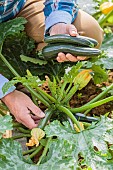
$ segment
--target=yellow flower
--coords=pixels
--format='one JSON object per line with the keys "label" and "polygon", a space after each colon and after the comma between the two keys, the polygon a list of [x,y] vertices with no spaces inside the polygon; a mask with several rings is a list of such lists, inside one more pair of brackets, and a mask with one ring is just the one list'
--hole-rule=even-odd
{"label": "yellow flower", "polygon": [[86,86],[88,84],[92,77],[91,75],[92,71],[91,69],[86,69],[88,70],[84,70],[79,73],[75,78],[74,81],[74,85],[78,85],[78,90],[80,90]]}
{"label": "yellow flower", "polygon": [[31,138],[29,139],[29,143],[26,143],[26,146],[34,146],[34,145],[38,146],[39,145],[39,141],[45,136],[45,132],[41,129],[39,128],[35,128],[31,130]]}
{"label": "yellow flower", "polygon": [[113,3],[111,2],[104,2],[104,3],[100,5],[100,10],[101,10],[103,14],[107,14],[111,11],[113,10]]}
{"label": "yellow flower", "polygon": [[[76,132],[80,132],[80,129],[76,126],[78,125],[74,124],[74,130],[75,128]],[[79,122],[81,129],[84,130],[84,126],[82,122]]]}

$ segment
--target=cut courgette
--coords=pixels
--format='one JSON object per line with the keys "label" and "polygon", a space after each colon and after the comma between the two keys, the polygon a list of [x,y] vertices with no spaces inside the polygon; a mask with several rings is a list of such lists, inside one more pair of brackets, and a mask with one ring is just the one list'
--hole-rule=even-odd
{"label": "cut courgette", "polygon": [[57,43],[63,43],[67,44],[66,43],[70,44],[74,44],[76,45],[90,47],[94,47],[98,45],[98,42],[94,39],[88,37],[77,35],[79,36],[75,36],[73,37],[68,35],[62,34],[57,35],[49,36],[45,38],[45,42],[50,44]]}
{"label": "cut courgette", "polygon": [[42,51],[42,55],[44,56],[45,60],[51,60],[56,58],[59,52],[62,52],[66,54],[67,53],[69,53],[75,56],[85,56],[92,57],[97,56],[101,54],[101,50],[93,48],[79,47],[77,47],[73,45],[68,44],[70,45],[64,44],[51,44],[46,46],[45,46]]}

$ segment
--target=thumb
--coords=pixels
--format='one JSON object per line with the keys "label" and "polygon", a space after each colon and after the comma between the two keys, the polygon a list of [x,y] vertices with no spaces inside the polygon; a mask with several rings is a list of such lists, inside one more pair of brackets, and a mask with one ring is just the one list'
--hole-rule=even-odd
{"label": "thumb", "polygon": [[77,36],[78,35],[77,30],[75,26],[71,24],[72,25],[67,25],[68,29],[67,27],[69,35],[73,36]]}

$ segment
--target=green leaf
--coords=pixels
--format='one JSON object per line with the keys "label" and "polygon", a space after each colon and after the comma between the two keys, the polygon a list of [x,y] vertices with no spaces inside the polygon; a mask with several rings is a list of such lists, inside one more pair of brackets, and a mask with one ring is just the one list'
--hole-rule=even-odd
{"label": "green leaf", "polygon": [[18,142],[14,141],[13,141],[10,139],[2,139],[0,142],[0,170],[25,170],[23,169],[30,170],[39,170],[38,167],[38,166],[32,164],[28,164],[27,162],[22,155],[22,150],[21,146]]}
{"label": "green leaf", "polygon": [[113,42],[113,33],[109,34],[108,34],[104,37],[104,41],[103,41],[101,49],[105,51],[107,55],[108,59],[109,58],[113,57],[113,50],[112,46]]}
{"label": "green leaf", "polygon": [[[2,53],[4,56],[14,68],[21,76],[24,76],[26,74],[26,70],[28,69],[31,70],[31,68],[35,69],[36,72],[35,66],[36,68],[36,65],[35,64],[22,62],[20,56],[21,54],[29,56],[31,52],[34,48],[35,47],[34,45],[34,41],[27,37],[25,33],[23,32],[21,33],[19,33],[15,35],[8,36],[6,40],[4,42]],[[12,78],[13,76],[11,72],[3,62],[0,58],[0,72],[5,76],[8,78]]]}
{"label": "green leaf", "polygon": [[29,62],[28,61],[32,63],[41,65],[46,64],[47,64],[47,61],[42,60],[30,57],[24,55],[20,55],[21,60],[25,62]]}
{"label": "green leaf", "polygon": [[99,84],[105,81],[107,81],[108,77],[108,75],[106,71],[99,66],[95,65],[93,65],[91,69],[94,71],[94,77],[93,75],[94,82],[95,84]]}
{"label": "green leaf", "polygon": [[33,88],[37,88],[37,86],[43,85],[41,84],[45,81],[41,81],[38,76],[33,76],[29,75],[31,76],[28,75],[24,77],[17,77],[13,78],[13,80],[6,82],[2,88],[3,93],[5,94],[8,90],[9,88],[18,83],[22,83],[24,85],[28,85],[32,87]]}
{"label": "green leaf", "polygon": [[[90,169],[94,170],[111,170],[113,166],[113,156],[112,156],[110,151],[109,150],[109,144],[113,146],[113,120],[105,117],[101,117],[101,119],[98,123],[94,123],[88,128],[87,129],[75,134],[73,132],[71,133],[63,127],[64,126],[57,121],[53,122],[45,128],[46,133],[47,137],[56,136],[57,136],[57,140],[55,140],[52,144],[51,142],[50,150],[48,154],[49,159],[46,163],[50,164],[50,160],[52,161],[54,159],[56,164],[61,166],[64,162],[65,167],[66,165],[68,170],[70,164],[71,170],[72,169],[76,169],[79,167],[85,166]],[[51,167],[54,166],[54,161],[53,163],[51,162]],[[70,163],[70,161],[71,162],[71,166]]]}
{"label": "green leaf", "polygon": [[12,35],[19,33],[19,32],[24,30],[24,26],[23,25],[28,22],[27,21],[25,18],[19,17],[21,18],[16,18],[12,20],[10,20],[6,22],[0,24],[0,47],[3,43],[3,42],[7,36]]}
{"label": "green leaf", "polygon": [[72,83],[76,76],[79,72],[80,68],[84,65],[83,64],[82,62],[78,62],[78,63],[70,68],[66,69],[66,72],[63,77],[63,80],[67,82],[68,83]]}
{"label": "green leaf", "polygon": [[6,130],[12,130],[13,129],[12,126],[12,117],[8,115],[7,115],[3,117],[0,117],[0,139],[2,136],[2,134],[4,134]]}

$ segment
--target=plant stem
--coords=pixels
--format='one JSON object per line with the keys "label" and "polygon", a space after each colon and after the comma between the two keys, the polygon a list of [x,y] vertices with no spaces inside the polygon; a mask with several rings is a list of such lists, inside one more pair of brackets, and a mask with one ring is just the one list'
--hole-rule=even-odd
{"label": "plant stem", "polygon": [[[38,93],[50,104],[52,104],[48,97],[44,94],[39,91],[36,93]],[[37,91],[37,88],[36,89]],[[43,90],[42,89],[42,91],[43,91]]]}
{"label": "plant stem", "polygon": [[31,159],[43,149],[43,146],[41,145],[39,146],[38,146],[34,152],[29,156]]}
{"label": "plant stem", "polygon": [[34,147],[36,148],[33,148],[23,152],[23,156],[28,155],[28,154],[33,152],[38,148]]}
{"label": "plant stem", "polygon": [[[32,94],[40,100],[45,106],[49,107],[48,101],[47,103],[41,96],[40,94],[39,96],[39,94],[35,92],[36,91],[29,86],[27,85],[24,86],[30,91],[31,95]],[[0,57],[2,60],[10,70],[16,77],[20,77],[20,76],[11,65],[1,53],[0,52]]]}
{"label": "plant stem", "polygon": [[59,106],[58,104],[57,108],[61,111],[65,113],[73,122],[74,123],[75,123],[77,127],[78,127],[81,132],[82,130],[82,129],[79,123],[75,117],[70,110],[63,106]]}
{"label": "plant stem", "polygon": [[20,77],[20,76],[11,65],[1,53],[0,52],[0,57],[2,60],[10,70],[16,77]]}
{"label": "plant stem", "polygon": [[91,16],[95,17],[100,14],[101,14],[101,11],[99,10]]}
{"label": "plant stem", "polygon": [[23,127],[23,125],[22,124],[17,122],[13,122],[13,127]]}
{"label": "plant stem", "polygon": [[103,19],[99,21],[99,23],[102,27],[102,23],[103,25],[107,20],[109,17],[113,15],[113,10],[109,12]]}
{"label": "plant stem", "polygon": [[29,134],[20,134],[22,135],[13,136],[12,138],[13,140],[18,139],[25,137],[31,137],[31,135]]}
{"label": "plant stem", "polygon": [[70,89],[72,85],[72,84],[71,82],[66,90],[66,95]]}
{"label": "plant stem", "polygon": [[53,102],[56,102],[55,98],[50,95],[43,90],[38,87],[36,88],[39,92],[41,92],[39,93],[44,95]]}
{"label": "plant stem", "polygon": [[39,160],[37,164],[38,166],[40,164],[44,156],[46,156],[49,146],[50,142],[52,138],[51,136],[50,139],[49,137],[46,143],[46,145],[41,156],[40,156]]}
{"label": "plant stem", "polygon": [[30,134],[31,131],[29,130],[27,130],[21,127],[17,127],[17,129],[21,132],[25,134]]}
{"label": "plant stem", "polygon": [[[113,82],[111,85],[106,88],[107,89],[102,92],[97,96],[90,101],[86,104],[83,106],[85,106],[97,101],[105,96],[108,92],[109,91],[113,88]],[[89,109],[83,114],[87,115],[87,113],[92,109]]]}
{"label": "plant stem", "polygon": [[113,100],[113,96],[109,97],[108,97],[104,99],[91,104],[82,106],[83,107],[75,108],[70,108],[69,110],[73,112],[73,113],[82,112],[88,109],[91,109],[106,103],[112,101]]}
{"label": "plant stem", "polygon": [[5,116],[6,114],[2,111],[0,109],[0,115]]}
{"label": "plant stem", "polygon": [[35,105],[38,106],[38,101],[37,103],[36,99],[34,95],[30,95],[32,96],[32,99]]}
{"label": "plant stem", "polygon": [[54,112],[54,109],[53,108],[49,108],[49,109],[45,111],[45,117],[41,120],[40,121],[38,127],[39,128],[44,129],[46,125],[48,122],[48,121],[51,117]]}
{"label": "plant stem", "polygon": [[79,84],[78,86],[74,85],[69,92],[65,97],[62,102],[63,103],[67,103],[72,97],[78,89]]}
{"label": "plant stem", "polygon": [[45,106],[49,107],[50,106],[48,102],[45,101],[41,95],[36,92],[34,92],[36,91],[29,86],[27,85],[25,86],[30,92],[30,93],[36,97],[37,97],[37,99],[41,101]]}
{"label": "plant stem", "polygon": [[60,94],[57,100],[59,102],[62,100],[64,92],[64,90],[66,86],[67,82],[66,81],[64,82],[63,83],[61,87]]}

